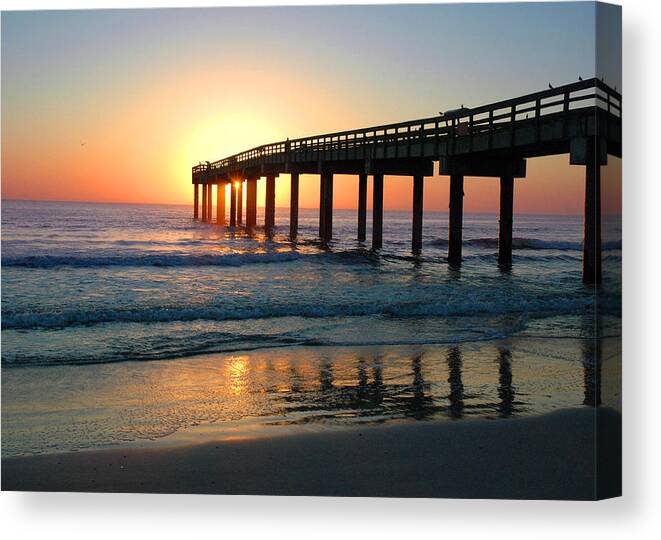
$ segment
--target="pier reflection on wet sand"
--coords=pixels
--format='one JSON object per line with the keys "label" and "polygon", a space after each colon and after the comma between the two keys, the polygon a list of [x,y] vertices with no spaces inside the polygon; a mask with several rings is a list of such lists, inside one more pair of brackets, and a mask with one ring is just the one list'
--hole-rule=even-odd
{"label": "pier reflection on wet sand", "polygon": [[[396,367],[388,363],[388,375],[384,382],[383,352],[370,357],[364,354],[351,359],[323,355],[318,364],[317,384],[304,379],[299,369],[291,365],[288,371],[291,376],[288,389],[270,387],[285,416],[278,424],[287,424],[371,422],[382,422],[399,418],[421,420],[435,418],[494,417],[507,418],[520,414],[539,412],[538,399],[551,396],[537,395],[530,386],[534,383],[528,378],[528,368],[523,368],[523,377],[519,382],[523,390],[517,394],[517,383],[514,378],[512,349],[504,342],[495,347],[493,362],[485,361],[477,370],[473,351],[467,352],[471,361],[465,374],[462,348],[458,345],[445,349],[444,362],[440,364],[437,351],[414,352],[405,366]],[[601,347],[596,340],[586,340],[578,347],[582,352],[581,373],[576,372],[578,363],[569,364],[560,369],[563,379],[573,370],[572,380],[549,381],[547,390],[557,383],[566,391],[573,387],[577,404],[596,406],[600,404],[600,389]],[[470,384],[463,384],[467,375]],[[350,377],[353,369],[356,376]],[[269,367],[276,370],[272,362]]]}
{"label": "pier reflection on wet sand", "polygon": [[[49,384],[39,384],[30,369],[8,370],[3,385],[3,450],[8,456],[40,451],[44,440],[48,440],[52,452],[155,440],[172,441],[180,437],[198,441],[199,437],[219,438],[257,435],[264,430],[323,430],[393,421],[448,420],[519,417],[545,413],[564,408],[599,405],[602,400],[602,368],[612,370],[611,362],[601,361],[601,341],[586,339],[547,340],[530,338],[448,345],[370,347],[299,347],[219,354],[162,362],[142,362],[53,368]],[[34,413],[28,418],[20,413],[28,403]],[[67,394],[59,390],[63,384],[76,390]]]}

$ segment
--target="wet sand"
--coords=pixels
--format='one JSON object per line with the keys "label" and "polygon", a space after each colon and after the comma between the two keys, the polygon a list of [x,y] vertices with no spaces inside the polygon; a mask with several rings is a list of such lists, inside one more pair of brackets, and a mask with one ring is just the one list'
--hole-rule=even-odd
{"label": "wet sand", "polygon": [[499,419],[538,415],[600,402],[619,410],[619,388],[610,383],[619,381],[619,353],[599,361],[590,354],[590,345],[579,339],[513,339],[445,345],[407,345],[344,347],[287,347],[213,354],[158,362],[135,361],[77,366],[29,367],[2,370],[2,456],[9,457],[123,447],[191,445],[221,440],[230,437],[259,437],[329,431],[382,422]]}
{"label": "wet sand", "polygon": [[554,499],[593,499],[619,495],[621,482],[616,473],[622,450],[619,442],[620,414],[611,409],[583,407],[522,419],[494,420],[430,421],[352,428],[340,431],[233,440],[178,447],[100,450],[2,459],[2,490],[57,491],[352,496]]}

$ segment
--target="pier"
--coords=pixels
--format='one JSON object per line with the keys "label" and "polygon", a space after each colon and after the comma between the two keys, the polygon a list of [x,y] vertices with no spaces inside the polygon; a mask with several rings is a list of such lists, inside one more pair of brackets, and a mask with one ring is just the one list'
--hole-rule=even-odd
{"label": "pier", "polygon": [[218,205],[216,223],[225,224],[225,185],[231,185],[229,226],[243,226],[243,185],[246,184],[245,227],[257,227],[257,180],[266,180],[265,232],[272,235],[275,225],[275,184],[282,174],[290,175],[291,188],[289,237],[295,239],[298,233],[298,208],[299,178],[301,174],[318,174],[320,185],[319,218],[319,239],[325,244],[333,238],[333,176],[339,173],[359,176],[357,240],[366,241],[367,197],[368,176],[372,178],[372,249],[380,249],[383,244],[383,186],[385,176],[410,176],[413,180],[412,253],[420,253],[422,247],[424,179],[434,175],[434,162],[438,163],[438,174],[450,177],[448,263],[458,269],[462,263],[463,187],[464,177],[491,177],[500,181],[500,200],[498,266],[507,271],[512,265],[513,204],[516,181],[526,177],[526,159],[568,153],[570,165],[585,166],[585,187],[583,261],[583,282],[590,284],[601,283],[601,166],[606,165],[609,155],[621,158],[621,94],[598,79],[593,78],[473,108],[462,108],[427,118],[289,140],[263,145],[220,160],[197,165],[191,170],[194,189],[194,218],[211,223],[213,186],[217,187]]}

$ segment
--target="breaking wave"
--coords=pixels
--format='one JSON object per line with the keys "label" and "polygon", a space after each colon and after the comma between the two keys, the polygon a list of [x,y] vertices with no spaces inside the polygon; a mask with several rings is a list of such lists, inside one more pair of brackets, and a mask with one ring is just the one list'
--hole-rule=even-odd
{"label": "breaking wave", "polygon": [[[590,295],[513,298],[507,294],[500,295],[476,294],[459,297],[443,302],[391,302],[387,300],[356,303],[320,303],[261,304],[246,306],[224,306],[210,305],[195,307],[169,306],[149,306],[119,309],[72,309],[55,312],[3,313],[2,328],[21,330],[36,328],[59,328],[110,323],[151,323],[185,321],[224,321],[289,317],[324,318],[377,315],[400,318],[415,317],[451,317],[490,314],[527,313],[568,313],[580,311],[593,305],[594,297]],[[602,309],[608,307],[600,303]]]}
{"label": "breaking wave", "polygon": [[[548,250],[571,251],[580,251],[584,248],[582,242],[563,241],[555,240],[545,240],[533,238],[518,238],[514,237],[512,243],[513,249],[524,250]],[[498,248],[498,238],[486,237],[488,238],[477,238],[464,240],[464,245],[488,248]],[[603,242],[602,247],[603,250],[617,250],[621,249],[621,241],[612,241],[610,242]],[[447,239],[436,239],[429,242],[432,246],[444,247],[448,245]]]}
{"label": "breaking wave", "polygon": [[122,267],[148,266],[161,267],[212,266],[232,266],[236,267],[252,264],[279,263],[297,260],[304,255],[290,251],[285,252],[263,253],[196,254],[155,254],[151,253],[89,256],[41,255],[11,256],[2,258],[2,265],[6,267],[21,267],[32,268],[77,267],[84,268],[117,266]]}

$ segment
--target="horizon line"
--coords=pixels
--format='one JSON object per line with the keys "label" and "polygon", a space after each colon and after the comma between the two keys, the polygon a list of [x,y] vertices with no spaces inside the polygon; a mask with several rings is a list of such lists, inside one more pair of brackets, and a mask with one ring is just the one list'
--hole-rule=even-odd
{"label": "horizon line", "polygon": [[[189,203],[162,203],[140,202],[114,201],[71,200],[39,199],[24,199],[0,198],[0,202],[58,203],[113,205],[154,206],[187,206],[192,208],[193,205]],[[580,213],[573,214],[569,213],[539,212],[521,212],[516,215],[529,216],[547,216],[570,217],[581,217],[584,215]],[[496,210],[491,212],[479,211],[464,212],[465,214],[482,215],[497,215],[500,213]],[[383,209],[387,212],[411,212],[411,209]],[[424,212],[437,213],[443,213],[447,214],[449,210],[427,210]],[[318,211],[319,207],[299,207],[299,210],[314,210]],[[333,210],[358,210],[357,207],[342,208],[338,207]],[[275,209],[290,210],[290,206],[276,206]],[[614,216],[618,216],[623,213],[605,213],[602,215]],[[258,208],[266,208],[263,206],[258,206]],[[211,207],[215,208],[216,204]]]}

